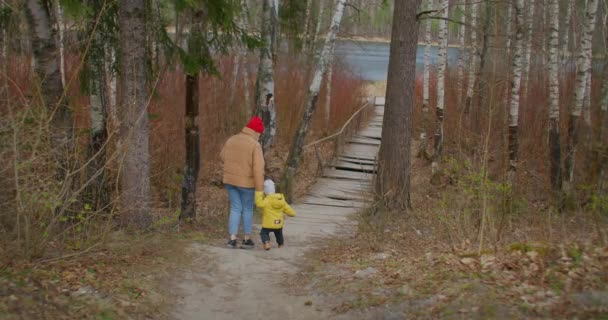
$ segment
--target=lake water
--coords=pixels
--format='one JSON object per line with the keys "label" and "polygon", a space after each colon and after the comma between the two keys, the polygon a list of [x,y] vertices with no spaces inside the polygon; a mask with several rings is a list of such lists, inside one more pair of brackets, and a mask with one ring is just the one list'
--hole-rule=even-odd
{"label": "lake water", "polygon": [[[366,42],[362,42],[345,40],[341,40],[336,43],[335,53],[347,63],[355,73],[359,75],[363,80],[376,81],[386,80],[388,67],[390,43]],[[448,50],[448,64],[453,64],[457,63],[459,49],[451,47]],[[424,55],[424,46],[418,46],[416,62],[418,71],[422,70]],[[437,64],[437,47],[431,47],[431,64]]]}

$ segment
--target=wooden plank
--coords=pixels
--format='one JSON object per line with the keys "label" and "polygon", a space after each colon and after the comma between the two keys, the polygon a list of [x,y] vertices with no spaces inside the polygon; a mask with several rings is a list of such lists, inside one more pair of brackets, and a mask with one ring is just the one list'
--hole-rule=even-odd
{"label": "wooden plank", "polygon": [[372,138],[381,138],[382,136],[382,128],[374,127],[368,127],[368,128],[361,130],[358,133],[359,136],[367,137]]}
{"label": "wooden plank", "polygon": [[375,146],[358,144],[350,143],[352,144],[347,144],[344,148],[342,152],[342,156],[354,157],[355,158],[375,159],[379,151],[379,146]]}
{"label": "wooden plank", "polygon": [[311,196],[318,197],[322,197],[346,199],[360,201],[364,201],[369,198],[370,198],[371,194],[370,192],[350,190],[339,189],[333,188],[318,188],[320,189],[315,188],[315,189],[309,191],[307,194]]}
{"label": "wooden plank", "polygon": [[350,200],[337,200],[326,198],[319,197],[305,196],[301,201],[306,204],[322,205],[326,206],[339,207],[360,208],[365,206],[365,202]]}
{"label": "wooden plank", "polygon": [[300,203],[293,207],[296,212],[309,212],[313,213],[317,212],[330,212],[337,215],[348,215],[356,213],[360,210],[356,208],[346,207],[330,207],[323,205],[312,204],[308,204]]}
{"label": "wooden plank", "polygon": [[319,188],[323,188],[339,190],[355,192],[359,192],[364,191],[371,190],[371,182],[366,181],[362,181],[334,179],[320,177],[316,181],[315,185],[313,189]]}
{"label": "wooden plank", "polygon": [[385,105],[385,97],[380,97],[378,96],[374,98],[374,105],[376,106],[383,105],[381,106]]}
{"label": "wooden plank", "polygon": [[375,165],[365,164],[357,164],[350,162],[342,161],[338,160],[330,164],[329,166],[339,169],[348,169],[362,171],[368,173],[375,173],[376,171],[376,167]]}
{"label": "wooden plank", "polygon": [[335,178],[339,179],[360,180],[370,181],[373,178],[374,174],[342,170],[335,169],[325,169],[323,175],[325,177]]}
{"label": "wooden plank", "polygon": [[363,144],[379,146],[381,142],[380,140],[363,137],[353,136],[349,142],[350,143],[356,143]]}
{"label": "wooden plank", "polygon": [[352,157],[344,156],[339,156],[338,159],[356,164],[363,164],[372,165],[376,165],[376,160],[375,156],[373,159],[360,159]]}

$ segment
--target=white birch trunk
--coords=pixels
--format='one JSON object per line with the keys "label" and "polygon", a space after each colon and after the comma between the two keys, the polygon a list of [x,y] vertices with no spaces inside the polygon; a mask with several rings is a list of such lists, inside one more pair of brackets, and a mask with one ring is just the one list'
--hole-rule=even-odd
{"label": "white birch trunk", "polygon": [[584,31],[581,37],[581,42],[580,49],[577,55],[577,77],[575,87],[575,91],[572,108],[571,107],[568,131],[568,140],[565,167],[566,180],[564,184],[564,189],[568,192],[572,190],[574,180],[575,162],[576,152],[578,141],[578,120],[581,115],[586,92],[588,75],[592,71],[591,64],[592,37],[594,32],[596,18],[598,5],[598,0],[589,0],[587,5],[584,23]]}
{"label": "white birch trunk", "polygon": [[287,162],[287,166],[281,183],[289,199],[293,197],[293,179],[298,168],[302,155],[304,140],[308,131],[313,114],[315,110],[323,76],[326,72],[331,48],[335,41],[340,25],[344,11],[346,0],[338,0],[325,41],[323,48],[315,65],[315,69],[312,79],[305,101],[303,116],[300,122],[290,150]]}
{"label": "white birch trunk", "polygon": [[459,46],[459,54],[457,68],[458,100],[459,108],[462,102],[464,83],[464,68],[466,51],[465,48],[465,26],[467,22],[466,17],[466,13],[465,15],[463,11],[462,20],[462,25],[459,26],[458,40]]}
{"label": "white birch trunk", "polygon": [[[508,2],[506,4],[507,8],[506,29],[506,44],[507,58],[509,63],[511,62],[512,54],[513,35],[512,32],[513,9],[514,3]],[[507,81],[506,80],[507,85],[504,86],[504,103],[505,107],[509,106],[510,96],[510,92],[511,86],[510,88],[509,82],[512,70],[507,69],[506,77]]]}
{"label": "white birch trunk", "polygon": [[550,0],[549,5],[549,89],[549,100],[550,108],[549,117],[549,138],[550,162],[550,173],[552,189],[557,192],[561,187],[561,178],[560,174],[561,166],[561,152],[560,135],[559,116],[560,112],[559,89],[559,66],[560,62],[559,51],[559,0]]}
{"label": "white birch trunk", "polygon": [[[431,49],[432,48],[431,41],[431,32],[432,20],[427,18],[424,22],[425,29],[424,34],[425,47],[424,52],[423,77],[423,96],[422,113],[423,111],[422,120],[422,131],[420,134],[420,143],[418,152],[418,156],[427,159],[429,158],[426,150],[428,142],[427,131],[430,126],[429,103],[430,105],[430,71]],[[427,10],[433,10],[434,0],[427,0]]]}
{"label": "white birch trunk", "polygon": [[528,0],[529,2],[526,6],[528,13],[527,18],[525,55],[522,61],[523,68],[522,75],[522,80],[525,91],[524,96],[527,98],[529,90],[530,84],[531,55],[532,51],[533,36],[534,20],[538,17],[535,17],[536,0]]}
{"label": "white birch trunk", "polygon": [[566,1],[566,11],[564,19],[563,38],[562,43],[561,56],[562,64],[569,54],[569,47],[570,49],[569,40],[570,26],[572,14],[573,7],[575,3],[572,1]]}
{"label": "white birch trunk", "polygon": [[326,127],[328,129],[330,124],[331,114],[331,102],[333,71],[333,66],[334,56],[335,44],[332,44],[328,64],[328,68],[326,82],[326,95],[324,115]]}
{"label": "white birch trunk", "polygon": [[472,104],[473,96],[474,92],[474,88],[476,80],[477,58],[477,13],[479,4],[475,0],[470,4],[471,10],[470,32],[471,40],[471,47],[469,53],[469,61],[470,59],[469,69],[466,100],[465,113],[469,114]]}
{"label": "white birch trunk", "polygon": [[508,148],[509,158],[508,179],[510,184],[513,184],[517,167],[518,155],[517,157],[518,145],[518,127],[520,100],[520,94],[521,80],[523,68],[522,64],[523,56],[523,39],[524,17],[523,13],[524,7],[524,0],[516,0],[515,6],[516,14],[516,27],[517,29],[515,39],[512,66],[513,74],[509,112],[509,139]]}
{"label": "white birch trunk", "polygon": [[[424,37],[425,46],[424,53],[423,76],[423,103],[422,108],[423,112],[428,113],[429,102],[430,98],[430,94],[429,90],[430,84],[430,71],[431,49],[431,33],[432,19],[427,19],[423,21],[425,26]],[[433,0],[428,0],[427,10],[432,10],[433,6]]]}
{"label": "white birch trunk", "polygon": [[320,34],[321,27],[323,18],[324,10],[325,7],[321,1],[319,4],[319,12],[317,18],[315,30],[311,43],[311,47],[315,52],[317,49],[317,39]]}
{"label": "white birch trunk", "polygon": [[314,0],[306,0],[305,19],[303,34],[302,48],[304,53],[308,52],[309,48],[310,36],[309,27],[310,29],[310,22],[312,18],[311,16],[312,8],[312,4]]}
{"label": "white birch trunk", "polygon": [[273,142],[276,132],[276,114],[274,100],[274,90],[275,86],[274,75],[274,63],[273,59],[275,47],[273,39],[275,39],[274,33],[276,29],[275,22],[278,21],[274,15],[276,11],[274,7],[275,0],[264,0],[263,8],[262,31],[262,40],[264,44],[260,49],[260,61],[256,83],[256,112],[264,121],[265,129],[262,135],[261,140],[262,147],[265,154],[269,149]]}
{"label": "white birch trunk", "polygon": [[437,80],[436,127],[434,139],[434,154],[432,164],[432,175],[436,174],[439,167],[439,162],[441,158],[443,143],[445,96],[445,75],[447,68],[448,31],[447,21],[449,12],[449,0],[441,0],[439,4],[440,16],[442,18],[439,22],[438,47]]}
{"label": "white birch trunk", "polygon": [[59,60],[59,65],[62,85],[65,87],[66,83],[65,78],[65,55],[64,42],[65,26],[63,20],[63,11],[61,6],[60,1],[54,1],[55,5],[56,22],[57,26],[58,34]]}

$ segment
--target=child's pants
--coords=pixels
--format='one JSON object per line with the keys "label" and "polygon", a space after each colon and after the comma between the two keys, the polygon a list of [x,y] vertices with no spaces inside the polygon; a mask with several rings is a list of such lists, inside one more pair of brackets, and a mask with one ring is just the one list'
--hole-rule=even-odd
{"label": "child's pants", "polygon": [[262,228],[260,232],[261,239],[263,243],[270,242],[270,237],[269,233],[272,232],[275,234],[276,240],[278,244],[279,245],[283,245],[284,241],[282,230],[282,228],[276,229],[266,228]]}

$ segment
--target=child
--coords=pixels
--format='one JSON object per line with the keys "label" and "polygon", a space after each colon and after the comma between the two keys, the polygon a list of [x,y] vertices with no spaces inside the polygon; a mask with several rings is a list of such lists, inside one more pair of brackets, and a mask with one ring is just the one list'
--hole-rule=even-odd
{"label": "child", "polygon": [[264,181],[264,192],[258,191],[255,194],[255,205],[263,210],[262,227],[260,234],[264,249],[269,250],[271,249],[269,232],[274,232],[279,248],[283,246],[284,240],[282,230],[284,222],[284,213],[292,217],[294,217],[296,213],[286,202],[283,194],[275,193],[275,187],[273,181],[269,179]]}

